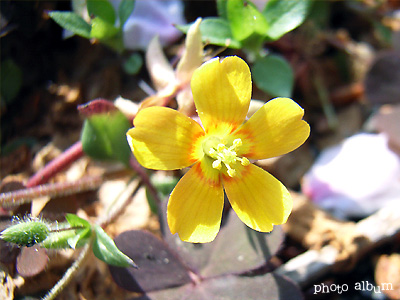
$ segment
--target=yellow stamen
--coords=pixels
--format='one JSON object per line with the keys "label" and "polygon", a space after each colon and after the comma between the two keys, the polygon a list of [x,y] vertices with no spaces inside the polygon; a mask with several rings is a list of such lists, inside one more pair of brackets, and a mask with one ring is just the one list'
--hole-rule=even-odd
{"label": "yellow stamen", "polygon": [[242,145],[242,139],[235,139],[230,147],[226,147],[226,145],[217,137],[212,136],[203,143],[203,150],[205,154],[214,159],[215,159],[212,164],[212,167],[216,169],[221,170],[222,164],[226,167],[227,173],[230,177],[234,177],[236,175],[236,171],[233,167],[236,162],[240,162],[242,166],[247,166],[250,164],[249,160],[245,157],[238,157],[237,152],[238,148]]}

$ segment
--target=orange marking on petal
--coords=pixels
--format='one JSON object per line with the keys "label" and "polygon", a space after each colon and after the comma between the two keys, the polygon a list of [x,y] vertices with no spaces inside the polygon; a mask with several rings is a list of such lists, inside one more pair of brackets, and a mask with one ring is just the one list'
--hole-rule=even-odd
{"label": "orange marking on petal", "polygon": [[221,186],[221,182],[219,174],[219,171],[216,170],[212,168],[211,164],[209,165],[211,173],[207,174],[207,172],[205,172],[205,168],[207,168],[207,162],[203,160],[201,164],[196,164],[192,167],[194,172],[196,173],[196,175],[212,187],[216,187]]}
{"label": "orange marking on petal", "polygon": [[240,128],[232,134],[236,138],[241,138],[243,142],[243,146],[242,146],[245,150],[240,152],[241,155],[247,157],[251,157],[254,153],[254,138],[250,131],[243,129]]}
{"label": "orange marking on petal", "polygon": [[193,163],[194,163],[200,160],[203,157],[198,153],[202,150],[200,148],[201,146],[201,141],[198,140],[205,136],[205,132],[203,131],[198,133],[193,136],[193,141],[191,146],[189,150],[189,160]]}

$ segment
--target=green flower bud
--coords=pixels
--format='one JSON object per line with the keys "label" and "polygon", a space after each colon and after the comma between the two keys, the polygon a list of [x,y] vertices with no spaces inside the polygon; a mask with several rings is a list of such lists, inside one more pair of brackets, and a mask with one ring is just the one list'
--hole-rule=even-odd
{"label": "green flower bud", "polygon": [[43,221],[35,218],[36,219],[28,219],[21,221],[19,220],[17,224],[11,226],[4,230],[0,234],[0,238],[7,242],[15,244],[22,246],[30,247],[45,240],[49,234],[50,230],[47,224]]}

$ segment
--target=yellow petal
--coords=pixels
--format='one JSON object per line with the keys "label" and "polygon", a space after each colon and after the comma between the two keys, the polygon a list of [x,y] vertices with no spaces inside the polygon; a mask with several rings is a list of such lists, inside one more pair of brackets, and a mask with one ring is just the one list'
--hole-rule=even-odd
{"label": "yellow petal", "polygon": [[211,128],[216,126],[217,123],[224,122],[232,124],[236,129],[245,119],[248,110],[251,97],[251,89],[252,87],[250,71],[248,66],[241,58],[234,56],[224,58],[221,63],[219,58],[212,59],[204,64],[193,73],[191,84],[193,96],[198,113],[206,132]]}
{"label": "yellow petal", "polygon": [[202,158],[203,154],[196,147],[196,141],[204,135],[204,131],[199,124],[190,118],[172,109],[163,107],[150,107],[144,109],[139,112],[134,120],[134,127],[127,132],[127,136],[128,142],[135,156],[140,164],[149,169],[168,170],[180,169],[191,165]]}
{"label": "yellow petal", "polygon": [[268,232],[272,230],[274,225],[285,223],[292,209],[292,200],[290,194],[283,184],[266,171],[254,165],[251,164],[245,167],[239,165],[236,169],[237,173],[236,177],[223,176],[223,184],[227,195],[232,207],[240,219],[248,226],[257,231]]}
{"label": "yellow petal", "polygon": [[224,197],[223,189],[220,180],[218,171],[211,168],[211,164],[208,158],[204,158],[201,162],[196,163],[181,179],[171,194],[168,204],[167,213],[167,219],[172,234],[178,233],[179,237],[184,241],[196,243],[212,242],[219,231],[223,207]]}
{"label": "yellow petal", "polygon": [[269,101],[264,105],[244,124],[232,135],[236,138],[241,138],[243,141],[243,147],[240,153],[250,159],[263,159],[278,156],[292,151],[302,145],[309,136],[310,130],[309,124],[302,119],[304,113],[303,109],[295,102],[288,98],[276,98]]}

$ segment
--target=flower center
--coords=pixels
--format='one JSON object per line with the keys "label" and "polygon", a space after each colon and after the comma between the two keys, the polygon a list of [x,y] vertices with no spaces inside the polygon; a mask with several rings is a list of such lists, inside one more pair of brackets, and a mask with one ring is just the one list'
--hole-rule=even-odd
{"label": "flower center", "polygon": [[204,153],[213,159],[212,167],[216,169],[221,170],[222,164],[227,168],[227,172],[230,177],[234,177],[236,175],[236,171],[234,168],[234,164],[239,161],[244,167],[250,164],[249,160],[245,157],[239,157],[237,154],[238,148],[242,145],[242,141],[240,138],[233,140],[232,146],[228,147],[217,137],[212,136],[203,142],[203,149]]}

